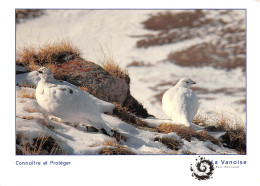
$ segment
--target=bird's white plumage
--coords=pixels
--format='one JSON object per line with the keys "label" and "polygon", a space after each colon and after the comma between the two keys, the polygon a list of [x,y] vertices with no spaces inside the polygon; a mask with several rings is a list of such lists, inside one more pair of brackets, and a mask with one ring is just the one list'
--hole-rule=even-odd
{"label": "bird's white plumage", "polygon": [[192,85],[196,83],[192,80],[188,78],[183,78],[179,80],[179,81],[176,85],[165,92],[162,99],[162,107],[164,112],[171,118],[174,123],[178,124],[182,124],[189,127],[191,126],[193,118],[196,115],[198,107],[198,100],[196,95],[190,88],[191,84]]}
{"label": "bird's white plumage", "polygon": [[83,91],[78,89],[73,86],[65,85],[58,81],[54,79],[53,75],[50,69],[43,67],[38,69],[39,75],[41,79],[38,84],[36,90],[36,100],[43,110],[49,114],[59,118],[64,121],[69,122],[73,122],[77,123],[84,122],[93,126],[101,130],[105,130],[109,135],[113,135],[110,129],[106,124],[102,118],[100,111],[94,100],[87,94]]}

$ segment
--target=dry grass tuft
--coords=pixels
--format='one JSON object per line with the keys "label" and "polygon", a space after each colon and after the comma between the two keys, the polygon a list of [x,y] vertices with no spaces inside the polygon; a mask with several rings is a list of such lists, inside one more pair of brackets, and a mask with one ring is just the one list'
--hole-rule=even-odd
{"label": "dry grass tuft", "polygon": [[85,91],[85,92],[89,92],[89,88],[80,86],[78,86],[79,89]]}
{"label": "dry grass tuft", "polygon": [[126,147],[119,144],[112,140],[108,140],[103,144],[110,147],[106,147],[99,152],[99,154],[106,155],[135,155],[135,153],[126,148]]}
{"label": "dry grass tuft", "polygon": [[223,143],[227,144],[227,147],[234,149],[235,149],[241,154],[246,154],[246,131],[242,128],[237,128],[229,130],[228,130],[226,134],[223,137],[222,135]]}
{"label": "dry grass tuft", "polygon": [[[23,154],[30,155],[39,155],[42,149],[43,145],[48,139],[49,138],[45,136],[45,133],[42,133],[42,134],[38,136],[38,137],[33,140],[34,141],[32,145],[29,143],[25,143],[23,142],[26,140],[22,139],[22,150]],[[23,136],[22,136],[23,138],[25,137]]]}
{"label": "dry grass tuft", "polygon": [[196,115],[193,119],[192,123],[193,123],[200,126],[207,126],[207,119],[208,121],[207,117],[200,115]]}
{"label": "dry grass tuft", "polygon": [[216,113],[209,118],[204,117],[202,116],[198,116],[194,118],[195,123],[205,127],[206,131],[221,131],[226,132],[226,134],[222,136],[220,140],[224,145],[226,147],[237,150],[239,154],[246,154],[246,128],[242,120],[237,117],[239,116],[233,115],[232,116],[230,112],[228,116],[227,116],[225,112],[221,112],[223,113]]}
{"label": "dry grass tuft", "polygon": [[119,64],[113,55],[111,49],[109,47],[105,47],[107,48],[106,52],[105,50],[101,44],[100,45],[101,53],[100,60],[99,58],[102,67],[103,67],[104,70],[112,76],[122,79],[124,79],[128,78],[128,74],[127,70],[123,70],[119,65]]}
{"label": "dry grass tuft", "polygon": [[125,79],[127,75],[127,71],[126,70],[122,70],[120,66],[114,61],[112,61],[108,59],[107,58],[104,62],[103,60],[102,66],[106,72],[107,72],[111,75],[118,78],[123,79]]}
{"label": "dry grass tuft", "polygon": [[[16,137],[16,145],[17,143],[16,154],[19,155],[41,155],[45,154],[49,155],[54,154],[60,154],[64,155],[67,154],[67,153],[60,149],[59,145],[56,143],[54,139],[49,136],[48,135],[47,137],[45,132],[39,133],[39,136],[36,138],[34,138],[32,143],[26,142],[24,134],[18,133]],[[21,146],[21,148],[17,148],[20,146]]]}
{"label": "dry grass tuft", "polygon": [[246,127],[238,120],[234,121],[229,118],[222,113],[217,117],[213,118],[215,119],[215,126],[217,131],[226,131],[226,133],[225,135],[220,138],[222,138],[222,142],[229,148],[235,149],[241,154],[246,154]]}
{"label": "dry grass tuft", "polygon": [[198,132],[194,131],[187,127],[186,127],[179,125],[175,125],[164,123],[157,127],[157,128],[160,132],[168,134],[168,133],[173,132],[174,132],[182,138],[190,142],[194,136],[194,138],[196,138],[201,141],[205,141],[209,140],[210,141],[214,144],[219,144],[219,141],[214,138],[205,132],[206,131]]}
{"label": "dry grass tuft", "polygon": [[180,145],[177,141],[172,138],[166,137],[160,138],[162,137],[157,137],[153,140],[156,141],[158,141],[162,143],[168,148],[174,150],[179,150]]}
{"label": "dry grass tuft", "polygon": [[26,108],[25,111],[29,113],[41,112],[42,111],[35,109],[37,108]]}
{"label": "dry grass tuft", "polygon": [[109,139],[111,140],[106,140],[104,144],[106,146],[117,146],[119,144],[117,143],[113,140]]}
{"label": "dry grass tuft", "polygon": [[20,93],[20,97],[23,98],[36,99],[35,94],[35,93],[29,90],[27,90],[23,88],[24,89],[21,89]]}
{"label": "dry grass tuft", "polygon": [[17,62],[22,64],[31,70],[36,70],[39,66],[43,66],[47,64],[58,64],[66,62],[76,58],[80,58],[80,54],[79,49],[74,46],[69,42],[64,40],[63,40],[59,42],[48,43],[41,46],[36,50],[35,48],[31,47],[25,47],[21,49],[18,50],[18,54],[19,58]]}
{"label": "dry grass tuft", "polygon": [[189,150],[186,150],[182,151],[182,154],[185,155],[196,155],[196,153],[188,151]]}
{"label": "dry grass tuft", "polygon": [[25,116],[23,117],[21,118],[23,119],[30,120],[37,119],[35,117],[31,116]]}
{"label": "dry grass tuft", "polygon": [[128,138],[123,135],[122,134],[122,133],[116,130],[111,130],[114,132],[113,137],[115,137],[116,141],[119,142],[122,140],[126,141],[127,139]]}
{"label": "dry grass tuft", "polygon": [[27,88],[31,88],[36,89],[36,87],[32,85],[29,85],[23,82],[21,82],[20,85],[16,85],[18,86]]}
{"label": "dry grass tuft", "polygon": [[116,147],[106,147],[99,152],[99,154],[104,155],[135,155],[135,153],[129,150],[122,146],[118,146]]}
{"label": "dry grass tuft", "polygon": [[133,125],[135,127],[143,130],[147,130],[155,132],[158,132],[158,130],[154,128],[148,126],[146,122],[140,119],[135,115],[129,111],[127,107],[124,107],[120,104],[114,102],[115,108],[112,115],[113,115],[126,122],[129,124]]}

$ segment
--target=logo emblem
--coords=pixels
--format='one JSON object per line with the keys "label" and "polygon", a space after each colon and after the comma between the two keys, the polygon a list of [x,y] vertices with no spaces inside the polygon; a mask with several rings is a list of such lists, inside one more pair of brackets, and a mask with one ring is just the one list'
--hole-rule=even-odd
{"label": "logo emblem", "polygon": [[192,173],[192,177],[194,177],[199,180],[204,180],[211,179],[214,171],[214,167],[213,163],[209,160],[207,160],[203,157],[198,156],[200,157],[197,160],[196,158],[196,162],[193,166],[193,164],[191,164],[190,169]]}

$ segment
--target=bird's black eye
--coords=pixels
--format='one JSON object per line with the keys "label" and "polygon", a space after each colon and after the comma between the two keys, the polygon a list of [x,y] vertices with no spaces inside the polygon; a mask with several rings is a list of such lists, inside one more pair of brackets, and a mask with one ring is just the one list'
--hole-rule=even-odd
{"label": "bird's black eye", "polygon": [[188,83],[190,82],[185,82]]}
{"label": "bird's black eye", "polygon": [[44,73],[42,71],[38,71],[40,73]]}

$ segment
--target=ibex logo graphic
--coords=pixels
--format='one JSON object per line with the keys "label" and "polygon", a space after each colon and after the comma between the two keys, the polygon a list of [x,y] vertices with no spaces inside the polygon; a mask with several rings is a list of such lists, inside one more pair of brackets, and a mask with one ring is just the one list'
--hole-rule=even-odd
{"label": "ibex logo graphic", "polygon": [[206,180],[212,178],[212,175],[214,171],[214,166],[212,162],[208,160],[207,161],[204,157],[200,157],[199,155],[199,157],[196,161],[195,165],[191,164],[190,169],[192,172],[192,176],[199,180]]}

